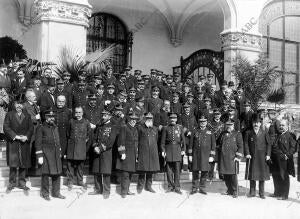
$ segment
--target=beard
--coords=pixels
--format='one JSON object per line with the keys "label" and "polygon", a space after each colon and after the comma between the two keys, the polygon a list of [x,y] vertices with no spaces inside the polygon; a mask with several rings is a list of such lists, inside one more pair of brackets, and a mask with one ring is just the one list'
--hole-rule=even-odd
{"label": "beard", "polygon": [[146,127],[149,127],[147,128],[153,127],[153,121],[151,120],[148,121],[147,119],[145,122]]}

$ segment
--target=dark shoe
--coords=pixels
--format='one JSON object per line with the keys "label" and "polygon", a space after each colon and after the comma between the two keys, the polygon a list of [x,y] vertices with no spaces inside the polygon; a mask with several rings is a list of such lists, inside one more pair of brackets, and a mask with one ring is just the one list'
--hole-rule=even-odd
{"label": "dark shoe", "polygon": [[233,193],[232,197],[235,198],[239,197],[238,196],[237,193]]}
{"label": "dark shoe", "polygon": [[197,193],[197,189],[192,189],[192,192],[191,190],[190,195],[193,195]]}
{"label": "dark shoe", "polygon": [[51,197],[61,199],[66,199],[66,197],[60,194],[56,195]]}
{"label": "dark shoe", "polygon": [[142,189],[137,189],[137,193],[140,194],[142,193]]}
{"label": "dark shoe", "polygon": [[258,196],[262,199],[265,199],[265,196],[263,195]]}
{"label": "dark shoe", "polygon": [[207,195],[207,192],[201,189],[200,188],[199,193],[206,195]]}
{"label": "dark shoe", "polygon": [[126,194],[122,194],[121,196],[122,198],[126,198]]}
{"label": "dark shoe", "polygon": [[269,196],[269,197],[276,198],[278,198],[280,196],[276,194],[272,194],[270,195]]}
{"label": "dark shoe", "polygon": [[181,196],[182,192],[179,190],[181,189],[175,189],[175,193],[180,194]]}
{"label": "dark shoe", "polygon": [[220,194],[222,195],[232,195],[232,193],[231,193],[227,191],[228,192],[224,192]]}
{"label": "dark shoe", "polygon": [[51,200],[49,196],[50,195],[41,195],[41,197],[47,201],[50,201]]}
{"label": "dark shoe", "polygon": [[152,193],[156,193],[155,190],[154,190],[150,187],[151,188],[147,188],[144,190]]}
{"label": "dark shoe", "polygon": [[288,198],[286,197],[278,197],[277,200],[288,200]]}
{"label": "dark shoe", "polygon": [[87,190],[87,184],[81,183],[79,183],[78,186],[80,186],[85,190]]}
{"label": "dark shoe", "polygon": [[252,198],[256,196],[253,194],[248,194],[247,196],[248,198]]}
{"label": "dark shoe", "polygon": [[174,191],[174,188],[168,188],[165,192],[165,193],[169,193]]}
{"label": "dark shoe", "polygon": [[20,186],[19,188],[25,191],[31,190],[30,189],[30,188],[26,186]]}
{"label": "dark shoe", "polygon": [[107,194],[103,194],[103,198],[106,199],[108,199],[110,195],[109,193],[105,193]]}
{"label": "dark shoe", "polygon": [[127,195],[135,195],[135,193],[129,191],[128,190]]}
{"label": "dark shoe", "polygon": [[89,191],[88,195],[98,195],[103,194],[99,191],[95,190],[96,191],[90,192]]}
{"label": "dark shoe", "polygon": [[8,186],[6,190],[6,194],[12,193],[10,192],[15,188],[12,186]]}

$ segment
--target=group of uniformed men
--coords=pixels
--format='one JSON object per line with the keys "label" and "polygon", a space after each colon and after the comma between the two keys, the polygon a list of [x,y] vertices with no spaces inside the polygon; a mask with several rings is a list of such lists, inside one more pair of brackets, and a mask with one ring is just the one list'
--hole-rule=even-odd
{"label": "group of uniformed men", "polygon": [[[8,194],[16,185],[28,192],[25,179],[27,175],[41,175],[41,197],[50,201],[49,176],[52,180],[52,197],[65,198],[60,192],[60,175],[65,174],[68,180],[67,185],[70,190],[76,184],[86,188],[83,182],[83,174],[86,159],[89,166],[89,170],[94,176],[94,191],[90,195],[102,194],[105,199],[109,198],[112,171],[120,171],[121,196],[134,195],[129,189],[132,175],[138,173],[137,193],[141,193],[143,189],[155,193],[152,187],[153,174],[162,171],[166,171],[168,184],[167,192],[182,193],[180,189],[180,170],[187,165],[193,176],[191,194],[199,193],[206,194],[206,180],[214,178],[215,163],[221,177],[225,182],[227,188],[226,195],[238,196],[237,177],[240,161],[244,155],[247,160],[246,180],[250,180],[250,192],[248,197],[255,197],[255,182],[259,180],[259,197],[265,199],[264,181],[270,179],[270,166],[273,178],[275,190],[273,196],[286,201],[289,193],[289,175],[293,174],[293,155],[296,150],[296,139],[288,130],[287,120],[278,121],[274,110],[264,113],[253,112],[250,104],[245,98],[241,87],[235,88],[233,81],[220,83],[220,90],[216,91],[215,75],[210,72],[207,76],[201,75],[197,84],[189,76],[183,85],[179,74],[167,75],[158,70],[152,69],[149,76],[136,69],[132,75],[130,68],[126,68],[118,80],[114,77],[112,68],[108,68],[105,75],[99,74],[89,77],[83,70],[74,81],[70,82],[71,74],[65,71],[61,79],[51,78],[52,70],[47,68],[42,76],[28,77],[22,68],[18,69],[10,74],[12,82],[11,90],[15,97],[10,111],[6,115],[3,127],[7,142],[7,162],[10,169],[9,184],[7,188]],[[263,122],[267,116],[271,120],[268,126]],[[18,182],[16,182],[17,168],[19,172]]]}

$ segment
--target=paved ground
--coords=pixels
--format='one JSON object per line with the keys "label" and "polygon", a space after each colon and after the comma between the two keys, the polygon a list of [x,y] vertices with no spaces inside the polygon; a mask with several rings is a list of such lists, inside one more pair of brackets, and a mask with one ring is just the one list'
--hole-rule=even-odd
{"label": "paved ground", "polygon": [[[219,183],[214,183],[208,187],[209,194],[206,196],[199,194],[188,196],[190,185],[186,185],[183,189],[184,195],[172,194],[165,194],[162,187],[156,187],[157,194],[151,194],[147,192],[123,199],[113,190],[109,200],[103,200],[102,196],[88,196],[86,192],[79,195],[74,191],[63,191],[62,193],[67,196],[67,200],[61,200],[53,199],[49,202],[44,201],[36,194],[31,194],[28,196],[18,193],[13,193],[9,195],[2,195],[0,198],[0,219],[11,219],[15,218],[26,219],[34,219],[38,218],[49,219],[57,219],[62,218],[67,219],[96,218],[100,218],[104,219],[109,218],[140,218],[144,219],[151,218],[182,218],[186,219],[191,218],[253,218],[257,219],[262,218],[291,218],[300,219],[300,184],[293,178],[291,182],[290,201],[281,201],[268,197],[264,201],[257,197],[250,199],[245,197],[245,181],[240,181],[240,197],[236,199],[228,196],[221,196],[219,193],[225,190],[223,182]],[[266,192],[270,194],[273,190],[272,181],[269,181],[266,185]],[[88,191],[93,190],[90,187]]]}

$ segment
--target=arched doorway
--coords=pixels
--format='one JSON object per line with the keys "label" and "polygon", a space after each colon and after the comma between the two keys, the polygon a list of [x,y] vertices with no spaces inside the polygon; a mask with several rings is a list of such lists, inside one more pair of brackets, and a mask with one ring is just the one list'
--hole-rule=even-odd
{"label": "arched doorway", "polygon": [[206,77],[209,72],[210,72],[214,73],[215,77],[215,82],[217,86],[223,80],[224,76],[224,53],[206,49],[202,49],[197,51],[193,53],[188,57],[184,59],[181,56],[180,64],[181,65],[173,68],[173,73],[180,73],[181,75],[182,81],[185,81],[186,77],[190,75],[193,77],[195,82],[198,82],[198,79],[200,75],[205,75]]}
{"label": "arched doorway", "polygon": [[128,64],[128,52],[130,46],[128,42],[129,34],[125,25],[119,18],[113,15],[105,13],[96,13],[92,15],[89,21],[90,25],[87,32],[87,53],[95,51],[100,48],[104,49],[113,44],[117,45],[114,56],[116,57],[112,61],[113,70],[117,74],[121,73]]}

